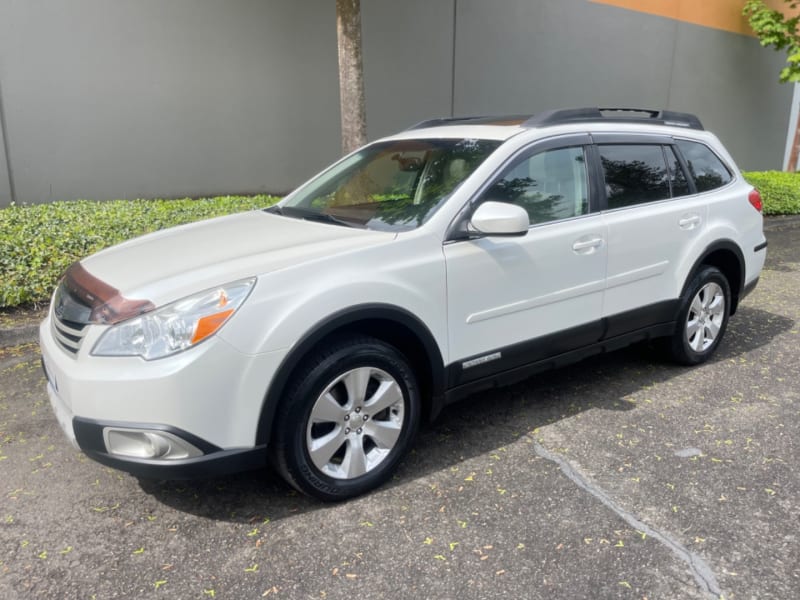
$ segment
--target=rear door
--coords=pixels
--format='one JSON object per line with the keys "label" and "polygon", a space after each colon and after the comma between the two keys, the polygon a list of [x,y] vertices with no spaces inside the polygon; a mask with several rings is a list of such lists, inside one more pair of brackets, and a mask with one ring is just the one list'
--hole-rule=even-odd
{"label": "rear door", "polygon": [[594,135],[594,148],[604,183],[605,201],[603,217],[608,229],[608,257],[606,287],[602,314],[609,319],[606,338],[674,319],[675,305],[686,274],[678,272],[678,267],[693,238],[700,237],[707,220],[706,200],[690,193],[690,187],[670,136],[638,136]]}

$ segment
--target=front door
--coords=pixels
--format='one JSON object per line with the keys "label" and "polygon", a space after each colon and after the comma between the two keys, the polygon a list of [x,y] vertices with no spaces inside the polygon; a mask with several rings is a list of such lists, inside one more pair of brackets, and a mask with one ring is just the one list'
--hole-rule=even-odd
{"label": "front door", "polygon": [[531,223],[527,235],[520,237],[487,237],[449,242],[444,247],[447,270],[448,316],[452,385],[457,385],[565,352],[598,340],[602,332],[600,324],[607,254],[607,234],[602,214],[590,212],[590,190],[585,148],[581,137],[536,145],[513,161],[479,197],[475,205],[487,200],[517,203],[528,211]]}

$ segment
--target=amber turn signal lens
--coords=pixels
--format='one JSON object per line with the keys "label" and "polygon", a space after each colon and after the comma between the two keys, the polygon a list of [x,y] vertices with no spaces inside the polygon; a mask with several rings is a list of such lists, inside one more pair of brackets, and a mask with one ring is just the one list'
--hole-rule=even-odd
{"label": "amber turn signal lens", "polygon": [[194,344],[215,333],[233,313],[235,309],[228,309],[228,310],[202,317],[198,321],[191,343]]}

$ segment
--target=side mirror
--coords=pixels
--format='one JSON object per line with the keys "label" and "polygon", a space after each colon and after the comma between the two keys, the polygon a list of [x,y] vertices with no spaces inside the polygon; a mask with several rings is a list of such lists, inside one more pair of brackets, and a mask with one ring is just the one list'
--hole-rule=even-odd
{"label": "side mirror", "polygon": [[529,216],[526,210],[517,205],[503,202],[485,201],[477,208],[470,219],[470,224],[477,232],[492,236],[523,236],[527,234],[529,226]]}

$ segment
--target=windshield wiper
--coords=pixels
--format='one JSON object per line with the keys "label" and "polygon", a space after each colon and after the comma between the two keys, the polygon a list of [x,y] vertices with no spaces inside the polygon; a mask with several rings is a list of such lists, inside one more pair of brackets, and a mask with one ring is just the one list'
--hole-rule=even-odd
{"label": "windshield wiper", "polygon": [[347,227],[354,227],[355,225],[342,219],[333,216],[329,214],[323,213],[310,213],[301,217],[306,220],[328,223],[339,225]]}
{"label": "windshield wiper", "polygon": [[[299,218],[306,220],[333,224],[348,227],[356,227],[353,223],[349,222],[326,213],[322,213],[297,207],[286,207],[279,208],[280,212],[276,212],[276,214]],[[274,208],[278,208],[276,205]]]}

